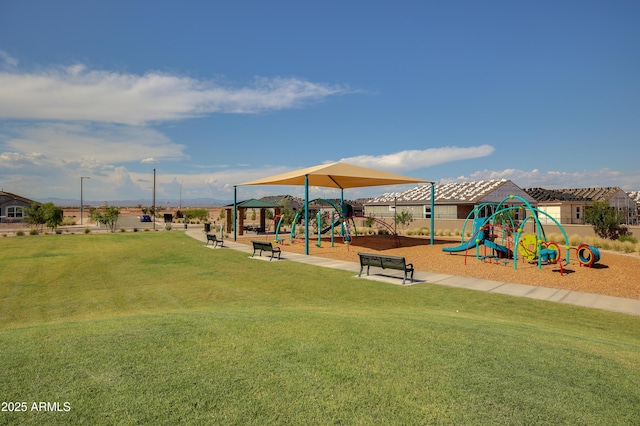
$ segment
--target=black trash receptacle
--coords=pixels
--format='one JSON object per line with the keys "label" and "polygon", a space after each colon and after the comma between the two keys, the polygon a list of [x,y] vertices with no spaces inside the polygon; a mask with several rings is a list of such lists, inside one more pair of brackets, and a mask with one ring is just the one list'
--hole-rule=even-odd
{"label": "black trash receptacle", "polygon": [[205,233],[209,233],[211,229],[211,224],[209,223],[204,223],[204,229]]}

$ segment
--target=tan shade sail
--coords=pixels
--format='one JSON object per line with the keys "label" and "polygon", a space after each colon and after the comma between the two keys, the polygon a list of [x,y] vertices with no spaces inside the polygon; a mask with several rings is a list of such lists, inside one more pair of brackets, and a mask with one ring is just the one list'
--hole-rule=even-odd
{"label": "tan shade sail", "polygon": [[418,183],[432,183],[426,180],[385,172],[349,164],[342,162],[335,162],[298,170],[238,184],[238,186],[253,185],[305,185],[305,176],[308,176],[308,185],[343,189],[349,188]]}

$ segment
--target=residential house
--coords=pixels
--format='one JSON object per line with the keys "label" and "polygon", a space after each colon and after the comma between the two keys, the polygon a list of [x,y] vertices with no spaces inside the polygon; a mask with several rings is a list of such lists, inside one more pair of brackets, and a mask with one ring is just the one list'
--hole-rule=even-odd
{"label": "residential house", "polygon": [[[588,188],[555,189],[529,188],[525,191],[538,202],[538,209],[546,213],[561,224],[584,224],[585,210],[596,201],[601,202],[608,201],[611,207],[624,212],[624,218],[623,223],[634,224],[638,222],[638,215],[636,203],[625,191],[617,187],[592,187]],[[539,219],[542,224],[553,223],[547,215],[540,215]]]}
{"label": "residential house", "polygon": [[[437,184],[434,188],[434,219],[466,219],[476,206],[486,204],[485,210],[480,216],[488,216],[493,213],[495,205],[512,195],[521,197],[535,207],[537,201],[508,179],[481,181],[457,183]],[[365,203],[364,208],[365,215],[383,218],[394,217],[396,210],[408,210],[414,219],[431,218],[431,184],[426,185],[420,185],[403,192],[393,193],[386,193],[372,199]],[[518,199],[508,200],[507,204],[522,204]],[[522,219],[517,216],[521,213],[516,211],[516,219]]]}
{"label": "residential house", "polygon": [[31,206],[36,201],[11,193],[1,190],[0,193],[0,223],[11,223],[22,222],[27,216],[27,212],[25,208]]}

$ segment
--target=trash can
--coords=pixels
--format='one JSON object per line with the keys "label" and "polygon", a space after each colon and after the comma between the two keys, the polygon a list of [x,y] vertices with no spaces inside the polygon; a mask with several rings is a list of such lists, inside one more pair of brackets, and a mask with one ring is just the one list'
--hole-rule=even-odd
{"label": "trash can", "polygon": [[204,223],[204,232],[206,233],[210,233],[211,229],[211,224],[209,223]]}

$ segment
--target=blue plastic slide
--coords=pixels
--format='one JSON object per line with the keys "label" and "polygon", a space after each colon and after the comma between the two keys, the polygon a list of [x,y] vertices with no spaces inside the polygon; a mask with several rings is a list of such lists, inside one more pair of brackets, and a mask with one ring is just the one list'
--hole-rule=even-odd
{"label": "blue plastic slide", "polygon": [[443,247],[442,250],[444,252],[460,252],[475,248],[477,243],[475,238],[472,238],[458,246],[452,247]]}

